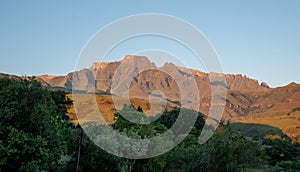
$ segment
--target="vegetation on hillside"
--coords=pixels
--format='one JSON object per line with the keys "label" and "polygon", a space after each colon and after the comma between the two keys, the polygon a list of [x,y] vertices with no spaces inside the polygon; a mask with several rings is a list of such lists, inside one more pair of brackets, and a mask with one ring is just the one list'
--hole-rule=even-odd
{"label": "vegetation on hillside", "polygon": [[[121,158],[110,154],[95,145],[80,128],[80,126],[75,126],[71,123],[66,115],[67,110],[71,103],[64,92],[44,89],[41,85],[33,80],[18,80],[4,78],[0,80],[0,171],[255,171],[300,171],[300,150],[299,145],[294,143],[282,136],[267,132],[267,136],[261,137],[262,132],[250,137],[245,137],[242,132],[231,127],[232,124],[221,124],[210,140],[200,146],[198,142],[200,133],[204,124],[203,114],[183,108],[184,115],[196,115],[197,120],[191,131],[182,142],[169,152],[153,158],[145,159],[133,159]],[[179,116],[179,109],[164,112],[160,118],[148,124],[136,124],[127,119],[131,117],[144,122],[150,119],[143,112],[142,108],[135,109],[129,105],[125,105],[122,111],[115,113],[115,123],[110,125],[114,129],[128,136],[141,139],[153,137],[168,131]],[[94,133],[99,132],[102,125],[91,127]],[[145,153],[152,148],[148,147],[141,153]],[[243,126],[243,132],[249,126]],[[118,146],[122,147],[121,141]],[[125,119],[123,113],[127,115]],[[265,127],[260,131],[265,131]]]}
{"label": "vegetation on hillside", "polygon": [[232,131],[232,132],[239,133],[243,134],[244,136],[254,138],[252,137],[257,137],[261,139],[262,139],[269,135],[277,135],[279,139],[280,138],[285,138],[286,140],[290,140],[290,138],[284,134],[281,130],[275,127],[270,126],[261,124],[254,124],[246,123],[234,122],[236,123],[231,123],[229,126]]}

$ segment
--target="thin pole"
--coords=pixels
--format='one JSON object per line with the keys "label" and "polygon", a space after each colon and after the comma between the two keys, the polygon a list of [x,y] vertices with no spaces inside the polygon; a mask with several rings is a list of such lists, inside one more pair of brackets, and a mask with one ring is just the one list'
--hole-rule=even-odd
{"label": "thin pole", "polygon": [[83,130],[81,127],[80,132],[79,144],[78,153],[77,161],[76,172],[78,172],[79,171],[80,157],[81,152],[81,148],[83,136]]}

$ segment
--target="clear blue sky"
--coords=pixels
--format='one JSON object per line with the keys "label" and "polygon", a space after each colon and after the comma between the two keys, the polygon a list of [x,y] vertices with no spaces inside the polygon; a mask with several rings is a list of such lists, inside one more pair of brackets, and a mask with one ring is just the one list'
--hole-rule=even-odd
{"label": "clear blue sky", "polygon": [[[202,1],[196,0],[192,1],[166,0],[126,0],[94,1],[28,1],[1,0],[0,5],[0,19],[1,23],[0,32],[0,55],[1,59],[0,72],[21,75],[39,75],[43,74],[58,75],[64,75],[73,70],[80,51],[89,38],[98,30],[116,19],[130,15],[142,13],[162,13],[172,15],[183,19],[191,23],[202,31],[213,45],[219,54],[225,73],[240,73],[259,80],[260,82],[265,81],[272,86],[281,86],[294,81],[300,84],[300,1],[296,0],[246,0],[238,0],[216,1],[212,0]],[[185,57],[188,67],[198,68],[189,62],[189,57]],[[118,59],[122,59],[127,52],[120,50]],[[167,46],[160,49],[168,49]]]}

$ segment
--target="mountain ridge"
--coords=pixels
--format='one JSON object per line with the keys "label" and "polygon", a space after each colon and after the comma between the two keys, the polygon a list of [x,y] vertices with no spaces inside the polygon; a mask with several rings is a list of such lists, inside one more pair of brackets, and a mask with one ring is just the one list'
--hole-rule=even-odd
{"label": "mountain ridge", "polygon": [[[292,110],[300,106],[300,85],[292,82],[286,86],[271,88],[264,82],[260,83],[256,80],[240,74],[229,74],[207,73],[198,70],[180,67],[168,62],[159,68],[145,56],[133,56],[127,55],[123,60],[114,62],[95,62],[88,68],[77,71],[71,72],[64,76],[53,76],[43,75],[35,77],[44,87],[66,91],[72,93],[72,87],[76,88],[75,93],[85,94],[86,93],[94,93],[113,96],[111,86],[119,87],[124,90],[129,90],[130,98],[138,100],[149,100],[149,96],[154,95],[154,91],[158,90],[163,93],[162,99],[166,100],[169,107],[180,107],[181,94],[179,86],[176,81],[176,78],[183,78],[183,80],[189,80],[193,79],[196,83],[200,93],[199,111],[207,115],[211,106],[226,106],[223,115],[223,119],[250,123],[252,122],[257,123],[268,124],[268,119],[275,119],[272,125],[278,127],[290,132],[300,139],[300,126],[300,112]],[[222,88],[226,89],[226,96],[222,97],[215,102],[211,103],[211,88]],[[23,78],[14,75],[0,74],[0,77]],[[125,83],[131,75],[133,76],[128,85],[118,85],[118,82]],[[115,111],[114,107],[110,107],[111,110],[105,111],[111,116]],[[104,107],[106,103],[113,104],[111,99],[107,99],[102,102]],[[288,126],[282,125],[285,121],[291,124]],[[221,77],[225,77],[225,82],[218,80]],[[182,89],[190,88],[183,83]],[[112,84],[114,79],[117,81],[115,85]],[[143,107],[148,108],[148,105]]]}
{"label": "mountain ridge", "polygon": [[[66,77],[72,77],[74,73],[75,74],[81,73],[82,76],[85,72],[85,74],[90,76],[89,72],[95,76],[96,80],[105,80],[112,78],[113,73],[120,64],[125,61],[135,57],[136,58],[140,58],[139,62],[143,64],[144,63],[150,66],[154,69],[170,68],[174,68],[183,73],[185,73],[181,71],[188,70],[190,70],[192,74],[199,77],[203,80],[207,78],[209,74],[216,75],[225,75],[227,83],[229,83],[227,87],[234,90],[239,89],[258,89],[265,88],[259,84],[258,80],[252,79],[244,75],[240,74],[224,74],[206,73],[195,69],[191,69],[184,67],[180,67],[168,62],[167,62],[161,67],[157,67],[154,63],[149,61],[146,56],[133,56],[127,55],[124,59],[120,61],[110,62],[94,62],[91,66],[90,68],[86,68],[79,71],[70,72]],[[65,84],[67,83],[58,83],[58,81],[56,80],[64,81],[64,80],[63,76],[60,76],[49,79],[49,77],[47,76],[37,76],[42,79],[43,79],[51,85],[56,86],[66,87],[70,86]],[[99,89],[102,91],[107,91],[103,88],[104,90]],[[84,90],[87,88],[81,88]],[[97,73],[95,72],[98,71]]]}
{"label": "mountain ridge", "polygon": [[[78,93],[96,93],[110,95],[112,88],[112,80],[122,74],[131,74],[135,76],[128,87],[131,98],[135,98],[148,100],[149,96],[152,91],[159,90],[165,94],[165,96],[170,103],[175,102],[179,102],[181,98],[179,87],[174,78],[179,77],[190,79],[194,79],[201,93],[199,93],[200,101],[200,112],[207,114],[210,106],[211,94],[211,88],[216,87],[224,87],[228,94],[223,98],[226,102],[215,102],[218,104],[226,103],[226,108],[224,114],[227,119],[235,117],[241,117],[250,116],[254,114],[261,113],[266,111],[281,101],[291,99],[289,94],[285,94],[281,93],[282,99],[276,99],[276,91],[285,92],[294,92],[298,94],[297,90],[290,88],[299,88],[299,84],[291,83],[282,87],[270,88],[266,82],[260,83],[256,80],[241,74],[230,74],[208,73],[202,72],[198,70],[177,66],[167,61],[163,66],[158,67],[145,56],[140,56],[126,55],[123,60],[114,62],[95,62],[88,68],[77,71],[71,72],[64,76],[52,76],[46,75],[36,76],[35,78],[48,88],[63,90],[72,93],[72,85]],[[117,82],[124,83],[126,79],[118,78]],[[224,77],[225,81],[213,80],[220,77]],[[170,76],[167,72],[171,72],[174,76]],[[136,72],[139,67],[142,72]],[[173,103],[174,106],[179,104]],[[150,69],[145,71],[142,69]],[[183,86],[183,89],[188,88]]]}

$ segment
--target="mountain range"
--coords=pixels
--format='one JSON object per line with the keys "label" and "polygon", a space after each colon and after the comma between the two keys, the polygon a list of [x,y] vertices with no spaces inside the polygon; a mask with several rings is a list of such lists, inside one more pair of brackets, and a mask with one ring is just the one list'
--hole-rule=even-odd
{"label": "mountain range", "polygon": [[[199,91],[200,105],[199,111],[206,115],[211,105],[211,88],[222,88],[226,90],[226,96],[222,97],[220,101],[214,102],[213,106],[226,106],[223,115],[223,119],[227,120],[254,123],[268,124],[279,128],[290,136],[300,140],[300,128],[300,84],[292,83],[282,87],[270,88],[266,82],[259,83],[258,81],[239,74],[229,74],[207,73],[196,70],[178,66],[171,63],[166,63],[162,66],[158,67],[145,56],[139,56],[127,55],[123,60],[114,62],[95,62],[88,68],[72,72],[64,76],[52,76],[44,75],[35,77],[42,85],[48,88],[62,90],[71,93],[73,88],[73,93],[79,94],[96,93],[100,95],[114,96],[113,87],[118,87],[118,85],[114,85],[114,81],[130,83],[127,85],[125,84],[120,88],[129,90],[130,98],[137,100],[145,100],[146,103],[149,99],[149,95],[152,95],[158,89],[164,96],[158,95],[167,102],[170,107],[181,107],[181,94],[180,89],[189,89],[189,84],[183,84],[179,85],[175,78],[182,78],[195,81]],[[12,75],[0,74],[0,77],[18,77]],[[213,80],[214,78],[224,77],[224,81]],[[107,112],[113,114],[116,109],[111,108]],[[112,106],[111,97],[108,102],[103,101]],[[129,75],[133,78],[127,82]]]}

